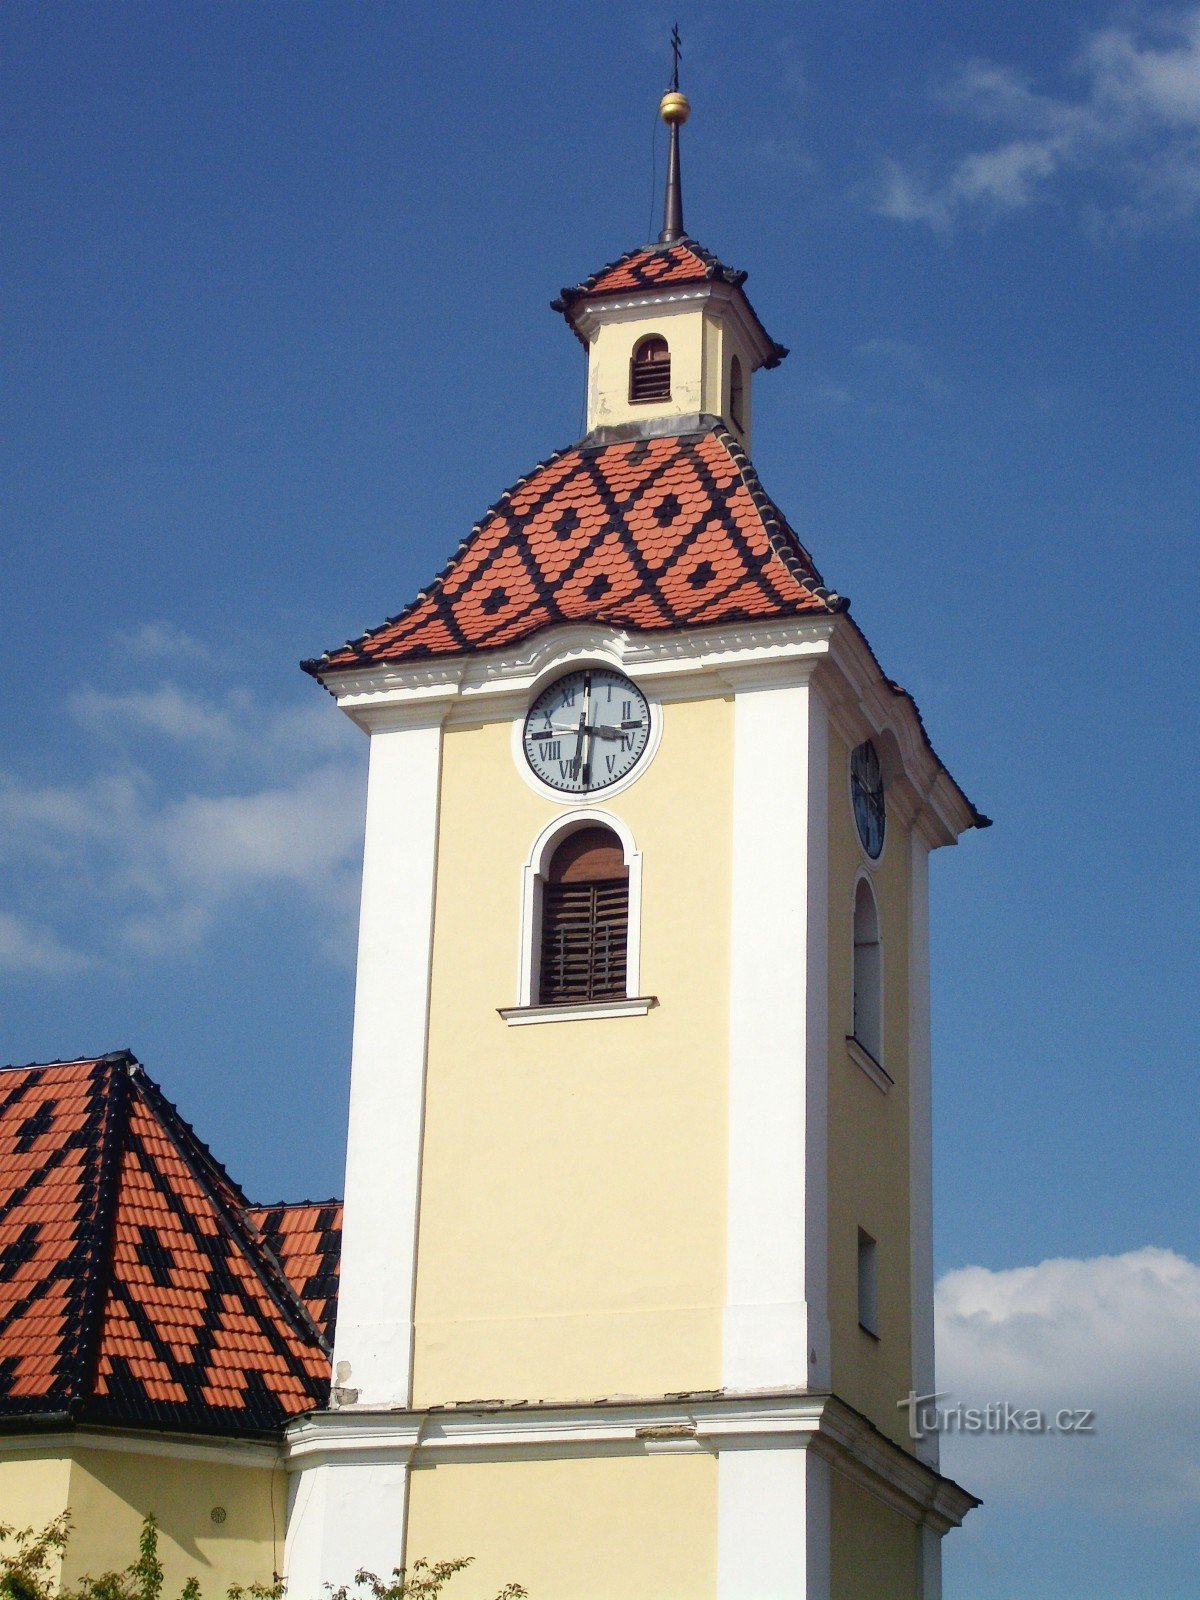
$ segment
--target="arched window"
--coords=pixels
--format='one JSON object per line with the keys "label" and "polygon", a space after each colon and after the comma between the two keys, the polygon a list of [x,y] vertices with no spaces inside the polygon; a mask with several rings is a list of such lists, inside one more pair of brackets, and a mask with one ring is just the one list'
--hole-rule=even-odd
{"label": "arched window", "polygon": [[557,1005],[626,997],[629,918],[629,873],[620,839],[604,826],[588,826],[567,836],[552,855],[541,888],[541,929],[538,998],[539,1005]]}
{"label": "arched window", "polygon": [[745,399],[743,369],[737,354],[732,357],[730,372],[730,418],[740,431],[745,429]]}
{"label": "arched window", "polygon": [[882,1065],[882,953],[877,906],[870,884],[865,877],[858,880],[855,893],[853,928],[853,1037],[859,1045],[876,1063]]}
{"label": "arched window", "polygon": [[666,339],[658,335],[652,335],[643,339],[635,346],[631,360],[629,397],[632,404],[670,399],[671,391],[670,353]]}

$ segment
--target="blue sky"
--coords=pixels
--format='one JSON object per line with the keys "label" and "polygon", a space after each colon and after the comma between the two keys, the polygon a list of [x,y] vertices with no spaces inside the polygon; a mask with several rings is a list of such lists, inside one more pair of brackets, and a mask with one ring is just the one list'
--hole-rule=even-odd
{"label": "blue sky", "polygon": [[[674,8],[657,5],[63,4],[10,0],[1,17],[4,134],[3,616],[9,679],[0,752],[0,1057],[18,1062],[130,1045],[253,1195],[264,1198],[340,1191],[364,743],[295,663],[399,609],[506,484],[579,431],[583,356],[547,300],[649,233],[654,112]],[[990,1503],[948,1546],[947,1600],[1191,1595],[1194,1591],[1200,1326],[1194,1020],[1197,853],[1189,838],[1196,775],[1197,273],[1200,233],[1200,7],[860,2],[807,8],[772,4],[679,4],[693,117],[684,135],[685,214],[691,233],[750,274],[755,307],[793,355],[756,384],[755,464],[894,675],[916,694],[941,755],[997,826],[934,860],[937,1200],[944,1367],[961,1393],[1097,1407],[1093,1440],[960,1442],[947,1462]]]}

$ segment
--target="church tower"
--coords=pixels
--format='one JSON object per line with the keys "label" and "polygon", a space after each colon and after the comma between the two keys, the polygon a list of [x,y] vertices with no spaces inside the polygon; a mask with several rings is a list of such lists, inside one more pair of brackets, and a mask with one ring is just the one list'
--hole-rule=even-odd
{"label": "church tower", "polygon": [[905,1397],[933,1390],[927,858],[985,822],[936,757],[912,699],[885,676],[847,608],[762,487],[749,457],[755,378],[783,360],[734,272],[684,232],[679,148],[688,106],[676,83],[661,104],[672,143],[663,229],[553,302],[587,352],[587,433],[521,477],[476,524],[433,584],[383,626],[305,666],[371,738],[342,1261],[331,1405],[289,1429],[288,1591],[295,1598],[418,1558],[474,1557],[456,1592],[471,1600],[517,1579],[536,1600],[917,1600],[939,1595],[939,1540],[976,1502],[937,1470],[936,1440],[910,1437]]}

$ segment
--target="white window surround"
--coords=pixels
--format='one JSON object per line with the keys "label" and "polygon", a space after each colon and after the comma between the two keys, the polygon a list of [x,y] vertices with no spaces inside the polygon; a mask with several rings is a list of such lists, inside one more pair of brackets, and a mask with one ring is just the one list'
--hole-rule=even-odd
{"label": "white window surround", "polygon": [[[542,1021],[557,1021],[596,1016],[644,1014],[656,1001],[640,993],[640,922],[642,887],[642,856],[626,823],[607,810],[585,806],[554,819],[540,831],[522,868],[518,966],[518,999],[515,1007],[501,1009],[500,1014],[508,1024]],[[565,839],[584,827],[598,825],[609,829],[618,838],[629,877],[627,969],[627,999],[615,999],[574,1006],[538,1006],[537,1001],[541,936],[541,898],[538,889],[554,852]]]}
{"label": "white window surround", "polygon": [[498,1008],[498,1013],[509,1026],[644,1015],[659,1003],[655,996],[639,996],[622,999],[617,998],[597,1001],[518,1007]]}
{"label": "white window surround", "polygon": [[891,1076],[859,1042],[853,1035],[846,1035],[847,1055],[876,1086],[884,1094],[890,1093],[895,1081]]}
{"label": "white window surround", "polygon": [[630,678],[645,698],[649,710],[650,728],[645,748],[635,764],[624,776],[594,792],[596,798],[605,800],[620,793],[638,780],[651,764],[661,743],[663,727],[662,702],[650,692],[642,681],[631,674],[619,656],[614,653],[590,651],[576,658],[559,654],[539,672],[529,688],[526,707],[512,721],[510,743],[514,762],[523,780],[540,796],[562,806],[577,806],[582,798],[579,794],[567,794],[548,785],[534,772],[524,754],[523,733],[528,709],[542,692],[559,676],[593,667],[613,671]]}

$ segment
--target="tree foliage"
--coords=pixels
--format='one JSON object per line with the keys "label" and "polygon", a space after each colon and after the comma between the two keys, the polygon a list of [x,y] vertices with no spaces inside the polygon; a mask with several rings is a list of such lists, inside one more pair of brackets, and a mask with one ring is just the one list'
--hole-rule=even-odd
{"label": "tree foliage", "polygon": [[[82,1577],[74,1587],[60,1586],[55,1577],[72,1529],[65,1512],[39,1530],[0,1524],[0,1600],[163,1600],[164,1568],[158,1553],[158,1527],[153,1515],[143,1521],[136,1558],[124,1570]],[[355,1574],[353,1585],[327,1586],[327,1600],[438,1600],[447,1584],[474,1560],[468,1557],[442,1562],[415,1561],[409,1569],[395,1569],[387,1580],[363,1568]],[[271,1584],[230,1585],[226,1600],[285,1600],[285,1584],[278,1578]],[[202,1600],[199,1579],[190,1575],[181,1588],[178,1600]],[[499,1592],[495,1600],[527,1600],[527,1590],[512,1582]]]}

